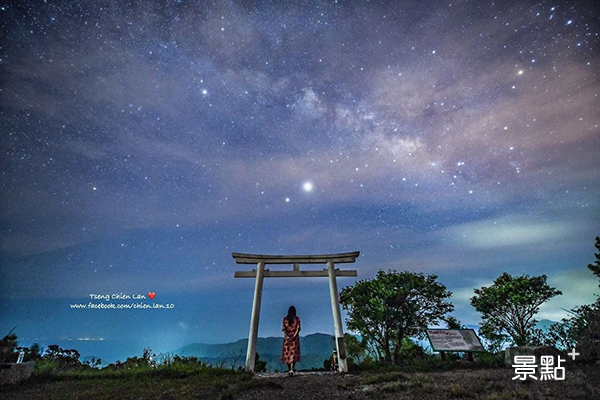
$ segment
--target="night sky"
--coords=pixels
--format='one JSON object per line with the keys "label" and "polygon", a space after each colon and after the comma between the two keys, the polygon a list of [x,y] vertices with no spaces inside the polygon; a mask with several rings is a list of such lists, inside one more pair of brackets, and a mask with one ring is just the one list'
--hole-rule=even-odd
{"label": "night sky", "polygon": [[[2,41],[0,46],[1,214],[0,335],[14,327],[23,344],[82,338],[104,339],[103,347],[86,350],[82,340],[71,345],[110,359],[139,354],[145,345],[162,352],[195,342],[225,342],[247,337],[254,281],[233,278],[234,271],[253,268],[235,264],[230,252],[300,254],[362,251],[356,264],[340,266],[359,270],[359,279],[373,277],[379,268],[434,273],[454,294],[455,314],[463,323],[478,324],[479,316],[469,304],[473,288],[490,284],[500,273],[543,275],[565,293],[543,307],[538,317],[559,320],[568,308],[593,301],[598,283],[585,266],[593,259],[595,236],[600,234],[600,140],[599,19],[592,2],[464,1],[416,1],[392,2],[141,2],[1,2]],[[266,279],[259,336],[280,335],[280,320],[290,304],[297,306],[304,333],[333,331],[327,280]],[[171,310],[74,310],[69,304],[89,302],[89,294],[143,294],[156,291],[155,302],[175,304]],[[355,279],[339,278],[340,289]]]}

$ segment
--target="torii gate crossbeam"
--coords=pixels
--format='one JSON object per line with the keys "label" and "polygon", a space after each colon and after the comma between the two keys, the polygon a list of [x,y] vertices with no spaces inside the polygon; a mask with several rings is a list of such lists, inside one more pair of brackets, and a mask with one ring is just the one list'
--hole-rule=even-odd
{"label": "torii gate crossbeam", "polygon": [[[336,276],[353,277],[357,276],[357,270],[345,270],[335,269],[335,263],[354,263],[360,252],[319,255],[263,255],[239,253],[233,252],[232,255],[238,264],[257,264],[257,269],[250,271],[235,271],[235,278],[256,278],[246,360],[246,371],[254,372],[256,351],[262,294],[263,282],[265,277],[328,277],[337,351],[339,363],[339,372],[348,372],[345,350],[342,321],[340,311]],[[265,264],[293,264],[293,271],[271,271],[265,268]],[[300,264],[326,264],[327,268],[321,270],[300,270]]]}

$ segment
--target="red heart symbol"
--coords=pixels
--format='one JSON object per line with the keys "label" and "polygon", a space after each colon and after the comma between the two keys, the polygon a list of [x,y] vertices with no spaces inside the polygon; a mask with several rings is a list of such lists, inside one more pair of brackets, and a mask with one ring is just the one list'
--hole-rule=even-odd
{"label": "red heart symbol", "polygon": [[150,292],[149,291],[148,296],[150,299],[154,299],[154,298],[156,295],[156,293],[154,292]]}

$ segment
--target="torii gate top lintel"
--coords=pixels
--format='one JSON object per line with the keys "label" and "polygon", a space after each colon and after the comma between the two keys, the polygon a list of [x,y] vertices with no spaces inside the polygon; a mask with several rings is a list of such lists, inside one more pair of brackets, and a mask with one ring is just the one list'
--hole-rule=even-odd
{"label": "torii gate top lintel", "polygon": [[327,262],[340,263],[354,263],[361,252],[357,251],[355,252],[340,253],[334,254],[308,255],[270,255],[252,254],[232,252],[232,256],[236,261],[237,264],[256,264],[261,261],[267,264],[326,264]]}

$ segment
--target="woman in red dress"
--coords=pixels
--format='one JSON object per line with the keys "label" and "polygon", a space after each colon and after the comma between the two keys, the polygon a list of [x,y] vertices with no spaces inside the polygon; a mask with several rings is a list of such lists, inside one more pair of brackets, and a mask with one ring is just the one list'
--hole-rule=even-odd
{"label": "woman in red dress", "polygon": [[288,374],[293,377],[294,374],[294,368],[296,363],[300,361],[300,349],[299,334],[301,327],[300,320],[296,315],[296,310],[294,306],[290,306],[288,311],[288,315],[283,318],[283,325],[282,330],[284,334],[284,338],[281,361],[288,365]]}

